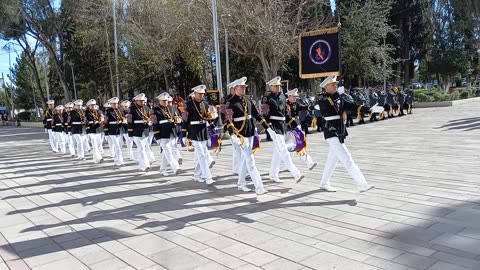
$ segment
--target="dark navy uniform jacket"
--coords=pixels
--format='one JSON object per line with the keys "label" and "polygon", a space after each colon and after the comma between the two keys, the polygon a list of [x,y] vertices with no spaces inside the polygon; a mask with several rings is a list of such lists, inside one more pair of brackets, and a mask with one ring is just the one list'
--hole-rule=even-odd
{"label": "dark navy uniform jacket", "polygon": [[255,120],[257,121],[266,129],[270,127],[267,123],[263,116],[259,113],[257,108],[249,98],[237,96],[232,96],[227,103],[227,117],[228,121],[227,128],[230,135],[234,134],[238,135],[238,134],[244,137],[250,137],[254,136],[256,124]]}
{"label": "dark navy uniform jacket", "polygon": [[325,119],[324,123],[324,135],[325,139],[334,137],[338,137],[340,142],[343,143],[345,139],[348,135],[345,125],[343,117],[343,112],[346,111],[368,113],[370,109],[369,107],[354,104],[353,100],[344,98],[337,92],[333,93],[335,94],[322,93],[319,100],[319,104],[321,111],[322,115]]}

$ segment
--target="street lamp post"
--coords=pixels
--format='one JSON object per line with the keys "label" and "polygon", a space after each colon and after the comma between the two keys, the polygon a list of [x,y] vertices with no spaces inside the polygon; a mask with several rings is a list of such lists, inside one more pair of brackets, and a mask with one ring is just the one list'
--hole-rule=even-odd
{"label": "street lamp post", "polygon": [[221,101],[223,97],[221,70],[220,56],[219,41],[218,28],[217,7],[217,2],[216,0],[212,0],[212,15],[213,19],[214,35],[215,58],[216,66],[217,88],[219,91],[219,97]]}
{"label": "street lamp post", "polygon": [[229,65],[229,57],[228,38],[228,32],[224,20],[223,22],[223,17],[229,17],[232,15],[228,14],[225,14],[221,15],[222,20],[221,21],[223,25],[224,29],[225,38],[225,48],[226,66],[226,82],[227,86],[230,82]]}

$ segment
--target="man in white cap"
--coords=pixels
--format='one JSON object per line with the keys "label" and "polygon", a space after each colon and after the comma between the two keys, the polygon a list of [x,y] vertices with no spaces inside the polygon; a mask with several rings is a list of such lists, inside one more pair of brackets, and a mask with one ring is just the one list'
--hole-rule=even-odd
{"label": "man in white cap", "polygon": [[[108,148],[110,149],[110,157],[114,159],[114,153],[112,150],[113,147],[111,138],[109,136],[109,129],[108,124],[105,120],[106,112],[111,106],[109,102],[108,101],[103,104],[104,111],[102,113],[104,121],[102,124],[101,133],[101,142],[100,146],[102,156],[104,154],[104,150],[103,145],[104,141],[107,141]],[[97,111],[98,110],[98,106],[96,106]]]}
{"label": "man in white cap", "polygon": [[[123,138],[125,141],[126,146],[127,144],[127,159],[131,161],[134,160],[133,149],[133,138],[128,136],[128,124],[124,122],[123,127]],[[121,104],[122,110],[123,115],[126,117],[129,113],[131,102],[127,100],[123,100]]]}
{"label": "man in white cap", "polygon": [[82,108],[83,102],[80,98],[79,100],[74,101],[74,110],[71,111],[70,116],[69,124],[72,128],[71,131],[73,138],[73,140],[76,146],[76,151],[78,159],[85,160],[84,148],[86,137],[84,131],[86,120],[85,113]]}
{"label": "man in white cap", "polygon": [[274,142],[273,149],[273,153],[271,161],[271,165],[269,175],[271,180],[278,183],[284,182],[279,177],[280,166],[282,161],[290,172],[294,177],[296,182],[300,182],[304,177],[293,163],[286,146],[285,141],[286,123],[290,122],[291,118],[286,112],[286,101],[285,96],[280,92],[281,80],[279,76],[267,82],[269,88],[272,93],[267,97],[268,111],[268,119],[274,132],[268,132]]}
{"label": "man in white cap", "polygon": [[371,112],[376,113],[383,112],[384,109],[376,104],[371,108],[361,105],[357,105],[343,98],[337,91],[337,80],[336,76],[330,76],[319,85],[326,91],[320,95],[319,104],[321,113],[325,120],[324,136],[329,146],[328,158],[325,165],[321,183],[321,189],[330,192],[336,192],[335,188],[330,186],[330,179],[336,166],[339,161],[343,163],[346,169],[355,182],[360,192],[364,192],[374,187],[368,184],[363,174],[353,160],[344,142],[348,134],[344,123],[343,114],[344,111],[354,111],[358,113],[367,113]]}
{"label": "man in white cap", "polygon": [[75,157],[75,145],[73,141],[72,131],[72,127],[70,124],[71,112],[73,109],[74,105],[72,102],[68,102],[65,106],[65,110],[63,118],[64,122],[65,140],[69,150],[69,153],[70,157]]}
{"label": "man in white cap", "polygon": [[113,97],[107,101],[111,107],[106,109],[104,122],[107,130],[108,128],[108,136],[111,143],[111,147],[110,150],[112,155],[113,153],[114,164],[117,168],[123,165],[122,147],[123,141],[122,135],[123,129],[123,125],[127,123],[126,118],[122,112],[119,108],[119,97]]}
{"label": "man in white cap", "polygon": [[63,123],[64,125],[63,114],[64,106],[62,105],[57,105],[55,109],[56,113],[53,115],[52,128],[55,140],[55,148],[59,150],[60,153],[65,154],[66,152],[65,143],[63,134],[64,134],[63,130],[64,132]]}
{"label": "man in white cap", "polygon": [[87,135],[90,139],[92,144],[93,154],[93,163],[102,163],[103,160],[100,147],[101,143],[101,133],[100,128],[103,123],[103,116],[95,109],[96,103],[96,99],[90,99],[86,104],[88,108],[86,112],[86,117],[87,121],[86,130]]}
{"label": "man in white cap", "polygon": [[127,116],[128,128],[128,132],[129,136],[133,138],[133,140],[136,145],[138,150],[139,162],[139,170],[143,172],[149,172],[151,169],[150,164],[150,160],[147,151],[147,144],[152,142],[148,138],[150,127],[152,126],[152,122],[145,108],[146,99],[145,94],[141,93],[133,98],[133,102],[130,108],[129,113]]}
{"label": "man in white cap", "polygon": [[47,107],[44,113],[43,126],[44,124],[45,133],[48,133],[50,145],[53,152],[58,152],[58,150],[56,146],[55,137],[53,133],[52,128],[53,117],[55,113],[54,110],[54,104],[55,104],[54,100],[49,100],[45,103],[47,103]]}
{"label": "man in white cap", "polygon": [[[289,122],[287,124],[289,129],[295,129],[302,130],[300,125],[299,125],[297,121],[298,115],[298,109],[297,98],[299,97],[298,90],[299,89],[295,88],[294,89],[287,91],[286,96],[287,94],[287,115],[291,118]],[[300,153],[300,156],[301,160],[305,160],[308,168],[310,170],[312,170],[317,164],[306,151],[302,153]],[[305,138],[305,148],[307,143],[306,140],[306,135]]]}
{"label": "man in white cap", "polygon": [[175,131],[177,135],[172,140],[172,150],[174,158],[176,159],[180,166],[182,164],[183,160],[183,159],[178,148],[178,135],[181,130],[182,121],[181,118],[181,112],[173,102],[173,97],[169,96],[168,101],[168,107],[170,111],[171,111],[175,121],[176,129]]}
{"label": "man in white cap", "polygon": [[174,117],[173,113],[168,105],[169,93],[164,92],[155,98],[158,100],[159,106],[154,107],[151,117],[153,123],[153,127],[155,138],[160,145],[162,150],[162,159],[160,169],[160,173],[166,176],[171,174],[167,171],[169,165],[172,170],[175,175],[179,172],[180,168],[178,161],[173,154],[173,145],[176,140],[177,135],[176,130],[176,121]]}
{"label": "man in white cap", "polygon": [[246,184],[246,175],[249,174],[254,184],[256,194],[261,195],[267,192],[263,185],[261,177],[255,164],[255,160],[253,152],[253,143],[256,125],[255,122],[256,119],[268,132],[273,132],[265,119],[261,116],[253,102],[245,96],[247,78],[243,77],[235,81],[230,85],[234,88],[235,94],[228,103],[228,106],[225,110],[226,116],[227,128],[231,137],[232,144],[240,150],[240,155],[236,161],[240,163],[239,178],[237,184],[239,190],[246,192],[252,191]]}
{"label": "man in white cap", "polygon": [[186,103],[185,110],[182,114],[183,121],[182,128],[182,139],[184,144],[186,145],[187,138],[191,140],[194,148],[195,163],[194,180],[201,182],[205,182],[209,185],[215,182],[212,178],[212,176],[209,165],[209,155],[207,146],[207,142],[209,139],[209,135],[207,131],[207,124],[209,123],[208,114],[208,105],[204,100],[206,85],[199,85],[191,89],[194,94],[193,98]]}
{"label": "man in white cap", "polygon": [[[240,174],[241,164],[241,152],[242,154],[240,147],[238,147],[238,145],[233,144],[232,147],[233,147],[232,154],[233,152],[232,159],[232,171],[233,173],[238,175]],[[235,97],[235,87],[233,86],[236,81],[234,81],[227,85],[227,88],[229,92],[229,93],[224,99],[224,104],[221,105],[220,110],[221,113],[225,114],[225,110],[229,107],[231,100],[231,99]],[[226,132],[228,123],[225,121],[224,127],[225,125],[224,131],[225,129]],[[241,78],[245,78],[246,80],[246,77]]]}

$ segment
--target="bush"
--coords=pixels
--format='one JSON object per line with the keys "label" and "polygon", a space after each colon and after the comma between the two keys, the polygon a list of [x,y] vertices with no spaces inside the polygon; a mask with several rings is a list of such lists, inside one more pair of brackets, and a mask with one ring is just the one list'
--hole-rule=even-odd
{"label": "bush", "polygon": [[427,94],[423,93],[418,93],[415,98],[416,98],[416,101],[421,102],[428,102],[430,97]]}
{"label": "bush", "polygon": [[478,90],[476,90],[475,95],[476,97],[480,97],[480,89]]}
{"label": "bush", "polygon": [[22,121],[30,121],[31,117],[32,117],[32,113],[27,111],[23,111],[25,112],[21,112],[17,114],[18,119],[20,119]]}
{"label": "bush", "polygon": [[460,94],[460,98],[462,99],[466,99],[470,96],[469,95],[468,91],[462,91]]}

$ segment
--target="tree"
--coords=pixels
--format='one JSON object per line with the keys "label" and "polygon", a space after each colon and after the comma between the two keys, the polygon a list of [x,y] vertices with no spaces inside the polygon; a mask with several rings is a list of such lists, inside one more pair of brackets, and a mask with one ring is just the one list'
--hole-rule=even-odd
{"label": "tree", "polygon": [[388,77],[392,75],[392,71],[391,66],[394,61],[390,54],[393,50],[392,46],[388,44],[383,44],[388,34],[395,34],[394,30],[388,23],[388,16],[392,4],[392,0],[387,1],[375,0],[368,1],[356,0],[352,0],[347,2],[340,2],[338,7],[340,19],[342,26],[342,55],[343,75],[349,84],[361,86],[365,85],[369,82],[377,82],[383,80],[385,75]]}

